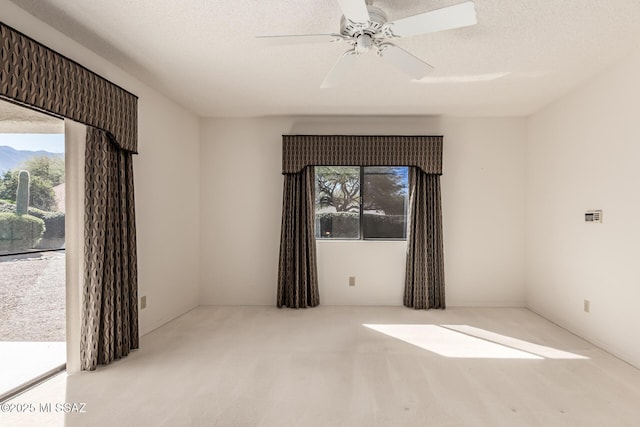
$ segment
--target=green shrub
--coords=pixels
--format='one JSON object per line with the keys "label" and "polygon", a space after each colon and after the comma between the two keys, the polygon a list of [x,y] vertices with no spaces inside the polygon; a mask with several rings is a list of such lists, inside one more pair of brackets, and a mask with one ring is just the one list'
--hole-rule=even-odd
{"label": "green shrub", "polygon": [[316,214],[316,233],[319,238],[338,238],[349,239],[358,238],[360,233],[360,227],[359,223],[360,219],[359,212],[330,212],[324,213]]}
{"label": "green shrub", "polygon": [[65,235],[65,212],[50,212],[44,211],[34,208],[29,208],[29,215],[42,219],[44,221],[46,229],[43,235],[43,239],[57,239],[61,238],[64,239]]}
{"label": "green shrub", "polygon": [[[349,239],[358,238],[360,234],[360,216],[358,212],[326,212],[316,214],[316,236],[320,238],[328,238]],[[368,213],[366,211],[362,217],[365,238],[400,239],[405,237],[406,217],[403,215],[383,215]]]}
{"label": "green shrub", "polygon": [[45,229],[45,224],[43,220],[30,215],[18,215],[11,213],[0,213],[0,252],[13,252],[22,251],[35,248],[43,236]]}
{"label": "green shrub", "polygon": [[404,215],[383,215],[369,214],[365,213],[363,217],[365,234],[369,237],[378,238],[388,238],[397,239],[405,236],[406,218]]}
{"label": "green shrub", "polygon": [[4,212],[5,213],[15,213],[15,203],[13,202],[9,202],[5,200],[0,200],[0,213]]}
{"label": "green shrub", "polygon": [[[64,239],[65,235],[65,212],[50,212],[41,210],[33,207],[29,207],[28,212],[29,215],[42,219],[45,224],[45,231],[42,238],[43,240],[50,239]],[[16,205],[15,204],[0,200],[0,212],[15,213],[16,209]]]}

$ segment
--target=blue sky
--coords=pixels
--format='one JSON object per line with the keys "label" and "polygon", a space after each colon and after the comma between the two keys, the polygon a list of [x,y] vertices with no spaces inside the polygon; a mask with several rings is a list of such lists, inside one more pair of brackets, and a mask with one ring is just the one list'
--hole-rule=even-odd
{"label": "blue sky", "polygon": [[8,146],[17,150],[38,151],[42,150],[54,153],[64,153],[65,149],[64,134],[4,134],[0,133],[0,146]]}

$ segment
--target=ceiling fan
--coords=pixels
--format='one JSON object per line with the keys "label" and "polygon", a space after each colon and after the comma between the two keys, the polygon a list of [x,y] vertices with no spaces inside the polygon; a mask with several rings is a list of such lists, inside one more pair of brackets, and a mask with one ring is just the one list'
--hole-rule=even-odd
{"label": "ceiling fan", "polygon": [[324,34],[290,35],[258,36],[258,38],[277,42],[290,43],[345,42],[351,46],[338,61],[321,84],[322,88],[335,87],[358,56],[373,50],[381,57],[414,79],[420,79],[426,76],[434,67],[388,41],[398,38],[407,37],[473,25],[477,23],[474,3],[469,1],[389,22],[384,11],[372,5],[373,0],[336,0],[343,14],[340,27],[340,33]]}

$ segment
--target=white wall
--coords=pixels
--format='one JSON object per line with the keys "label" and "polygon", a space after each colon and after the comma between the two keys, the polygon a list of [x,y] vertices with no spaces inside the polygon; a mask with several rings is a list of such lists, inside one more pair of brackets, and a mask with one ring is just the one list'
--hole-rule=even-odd
{"label": "white wall", "polygon": [[[444,174],[442,178],[447,305],[500,306],[524,306],[524,153],[526,130],[524,118],[493,119],[394,117],[280,117],[253,119],[204,119],[201,126],[202,256],[202,304],[232,304],[269,305],[275,303],[282,197],[281,157],[281,134],[444,134]],[[321,304],[401,305],[402,300],[406,244],[402,242],[321,242],[317,245]],[[348,287],[348,276],[357,276],[356,287]]]}
{"label": "white wall", "polygon": [[[610,69],[579,89],[531,117],[528,124],[527,168],[527,265],[526,270],[528,307],[611,352],[640,367],[640,342],[638,338],[640,289],[640,228],[637,218],[640,207],[640,115],[640,52],[636,52],[626,60]],[[584,223],[584,212],[589,209],[602,209],[604,222],[600,224]],[[583,311],[584,299],[590,300],[591,310],[588,314]]]}
{"label": "white wall", "polygon": [[145,92],[139,88],[133,91],[139,95],[139,155],[134,159],[139,271],[139,296],[147,295],[147,308],[140,311],[141,333],[145,333],[190,310],[198,305],[200,272],[199,255],[200,221],[199,121],[194,115],[152,91]]}
{"label": "white wall", "polygon": [[199,123],[197,117],[105,60],[25,12],[7,0],[0,0],[0,20],[72,59],[139,96],[139,154],[134,161],[137,220],[138,227],[139,289],[140,295],[147,295],[148,307],[140,312],[139,327],[142,335],[197,305],[199,281],[199,180]]}

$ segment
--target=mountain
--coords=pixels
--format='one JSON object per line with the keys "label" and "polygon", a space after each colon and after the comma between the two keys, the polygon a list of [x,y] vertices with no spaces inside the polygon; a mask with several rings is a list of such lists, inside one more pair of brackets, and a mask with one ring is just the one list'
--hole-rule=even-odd
{"label": "mountain", "polygon": [[0,173],[17,168],[27,160],[32,157],[40,156],[64,158],[64,154],[60,153],[54,153],[42,150],[38,151],[17,150],[8,146],[0,146]]}

